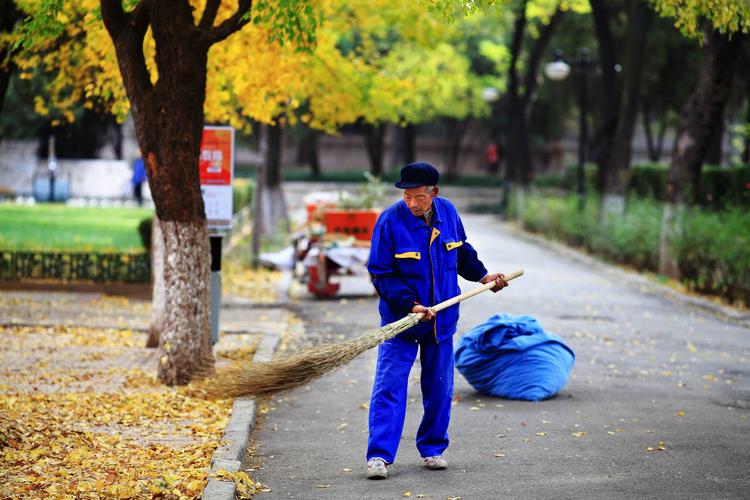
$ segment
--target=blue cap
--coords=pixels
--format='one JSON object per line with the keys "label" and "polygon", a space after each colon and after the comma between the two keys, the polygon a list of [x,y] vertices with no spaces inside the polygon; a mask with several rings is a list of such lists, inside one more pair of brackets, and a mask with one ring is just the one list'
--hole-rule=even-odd
{"label": "blue cap", "polygon": [[401,169],[400,180],[394,184],[397,188],[408,189],[423,186],[433,186],[437,185],[439,178],[439,173],[431,164],[424,162],[415,162],[405,166]]}

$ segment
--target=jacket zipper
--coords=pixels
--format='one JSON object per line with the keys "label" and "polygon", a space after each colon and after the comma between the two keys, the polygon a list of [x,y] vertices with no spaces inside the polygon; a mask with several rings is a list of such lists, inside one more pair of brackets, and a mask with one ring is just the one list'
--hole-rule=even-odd
{"label": "jacket zipper", "polygon": [[[434,269],[431,254],[431,246],[434,240],[432,236],[434,232],[434,228],[431,224],[427,227],[433,230],[429,232],[428,253],[428,259],[430,264],[431,276],[431,302],[435,305],[435,289]],[[436,328],[437,322],[436,316],[433,320],[433,332],[436,344],[439,343],[437,336],[437,332]]]}

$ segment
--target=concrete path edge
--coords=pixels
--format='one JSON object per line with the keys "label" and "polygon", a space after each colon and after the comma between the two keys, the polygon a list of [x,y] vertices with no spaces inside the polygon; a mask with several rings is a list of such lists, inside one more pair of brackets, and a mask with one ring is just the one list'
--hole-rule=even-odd
{"label": "concrete path edge", "polygon": [[[234,481],[221,480],[212,475],[219,471],[236,472],[240,471],[243,458],[246,452],[250,435],[255,426],[257,414],[257,404],[254,398],[238,398],[233,402],[231,416],[222,436],[223,445],[217,448],[212,458],[208,482],[202,494],[201,498],[205,500],[232,500],[236,498],[236,486]],[[266,333],[261,340],[253,359],[262,362],[271,360],[280,343],[280,336]],[[277,295],[277,304],[285,308],[288,303],[287,289],[291,281],[291,273],[283,272],[279,285]]]}

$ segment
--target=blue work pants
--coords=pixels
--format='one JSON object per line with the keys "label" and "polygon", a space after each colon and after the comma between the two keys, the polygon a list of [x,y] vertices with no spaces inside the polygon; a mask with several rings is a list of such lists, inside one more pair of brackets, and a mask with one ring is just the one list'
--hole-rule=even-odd
{"label": "blue work pants", "polygon": [[454,381],[454,364],[452,339],[437,343],[432,336],[420,339],[395,337],[379,345],[376,371],[370,405],[367,459],[379,457],[390,463],[394,462],[402,432],[405,418],[409,374],[419,347],[421,366],[421,387],[423,399],[424,414],[416,436],[417,447],[422,457],[441,455],[449,444],[448,433]]}

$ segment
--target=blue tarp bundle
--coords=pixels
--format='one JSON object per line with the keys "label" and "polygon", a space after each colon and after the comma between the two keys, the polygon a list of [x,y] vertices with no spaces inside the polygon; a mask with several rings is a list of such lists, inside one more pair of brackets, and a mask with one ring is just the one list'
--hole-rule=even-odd
{"label": "blue tarp bundle", "polygon": [[566,383],[576,357],[562,338],[544,331],[536,319],[529,316],[513,316],[499,313],[469,331],[460,339],[455,354],[456,367],[473,387],[481,393],[505,398],[535,401],[547,399],[561,390]]}

